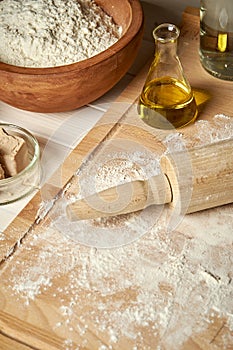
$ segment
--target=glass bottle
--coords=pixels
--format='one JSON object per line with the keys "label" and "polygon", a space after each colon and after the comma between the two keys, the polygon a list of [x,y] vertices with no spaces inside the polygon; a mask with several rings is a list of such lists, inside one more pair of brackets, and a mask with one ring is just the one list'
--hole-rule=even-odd
{"label": "glass bottle", "polygon": [[201,0],[200,3],[200,58],[202,65],[210,74],[221,79],[233,81],[233,14],[232,16],[233,8],[233,0]]}
{"label": "glass bottle", "polygon": [[155,56],[150,68],[143,88],[139,99],[138,110],[140,116],[144,122],[153,127],[161,129],[169,129],[181,127],[195,120],[197,116],[197,108],[194,96],[188,81],[185,77],[183,71],[180,61],[177,55],[177,42],[180,32],[178,28],[174,24],[164,23],[154,29],[153,34],[155,41]]}

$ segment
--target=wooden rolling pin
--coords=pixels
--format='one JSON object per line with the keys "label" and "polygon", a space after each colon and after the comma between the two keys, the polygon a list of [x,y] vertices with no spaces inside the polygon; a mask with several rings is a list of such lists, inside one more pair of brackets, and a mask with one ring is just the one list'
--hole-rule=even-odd
{"label": "wooden rolling pin", "polygon": [[215,143],[183,152],[176,152],[162,157],[160,161],[162,173],[152,177],[144,181],[139,180],[130,182],[125,184],[110,188],[83,199],[74,202],[67,205],[67,216],[72,221],[119,215],[141,210],[151,205],[158,205],[169,203],[173,206],[179,207],[179,213],[182,214],[190,213],[226,204],[233,202],[233,138]]}

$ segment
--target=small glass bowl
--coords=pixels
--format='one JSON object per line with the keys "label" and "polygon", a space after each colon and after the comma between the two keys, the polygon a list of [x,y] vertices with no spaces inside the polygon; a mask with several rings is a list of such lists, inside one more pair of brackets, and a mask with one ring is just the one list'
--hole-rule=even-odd
{"label": "small glass bowl", "polygon": [[40,188],[39,187],[41,177],[40,158],[40,150],[38,142],[34,136],[29,132],[23,128],[20,127],[13,124],[4,123],[0,123],[0,128],[3,128],[7,133],[11,135],[18,136],[24,139],[26,143],[28,148],[29,160],[29,164],[21,171],[17,174],[13,176],[4,179],[0,179],[0,205],[8,204],[16,201],[28,195],[36,189]]}

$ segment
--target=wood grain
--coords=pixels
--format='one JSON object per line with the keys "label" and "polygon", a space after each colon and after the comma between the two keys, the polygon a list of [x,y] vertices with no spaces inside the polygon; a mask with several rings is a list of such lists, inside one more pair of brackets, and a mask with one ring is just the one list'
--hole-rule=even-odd
{"label": "wood grain", "polygon": [[1,334],[0,335],[0,344],[2,348],[2,349],[7,350],[13,350],[11,349],[19,350],[35,350],[35,348],[33,349],[33,348],[26,345],[21,342],[19,342],[15,340],[5,336]]}
{"label": "wood grain", "polygon": [[[175,207],[179,201],[180,213],[186,214],[223,205],[228,204],[233,202],[233,159],[232,155],[233,143],[233,138],[222,141],[184,152],[185,151],[176,152],[162,157],[161,162],[161,166],[163,173],[149,178],[149,180],[139,180],[130,182],[98,192],[92,195],[69,204],[66,209],[67,215],[71,221],[77,221],[125,214],[144,209],[151,205],[157,205],[169,203]],[[190,191],[186,190],[190,187]]]}
{"label": "wood grain", "polygon": [[[45,348],[49,345],[49,349],[55,350],[63,348],[62,344],[63,340],[57,337],[52,337],[51,333],[47,333],[44,331],[39,331],[37,327],[33,327],[33,326],[25,322],[18,321],[16,318],[6,314],[7,313],[1,314],[0,312],[0,328],[2,333],[6,334],[13,337],[17,342],[17,340],[23,344],[27,345],[29,338],[30,347],[37,349],[41,349]],[[33,337],[33,342],[30,341]]]}
{"label": "wood grain", "polygon": [[[162,283],[151,298],[160,297],[156,310],[149,310],[152,314],[159,308],[165,307],[167,298],[175,297],[169,307],[170,317],[167,321],[167,328],[161,333],[164,309],[160,309],[162,323],[149,321],[142,325],[138,322],[147,310],[141,310],[142,314],[135,314],[134,325],[142,343],[135,343],[135,333],[129,332],[115,341],[109,333],[115,323],[111,318],[105,326],[106,319],[117,312],[119,316],[127,314],[131,317],[129,305],[135,310],[142,300],[141,289],[150,293],[153,282],[145,286],[147,270],[137,261],[130,272],[131,254],[127,255],[127,260],[117,271],[119,286],[112,280],[111,271],[103,264],[104,279],[98,279],[95,285],[92,278],[99,271],[93,270],[92,260],[96,255],[105,257],[106,252],[97,249],[90,254],[89,248],[64,238],[56,228],[50,226],[51,219],[49,215],[36,223],[30,219],[30,210],[37,210],[41,200],[37,197],[33,199],[14,224],[22,222],[25,214],[25,221],[22,225],[23,242],[14,251],[10,258],[5,259],[0,266],[0,329],[4,335],[0,342],[8,336],[12,341],[8,348],[16,342],[23,345],[41,350],[60,349],[80,349],[97,350],[111,347],[115,350],[129,350],[136,346],[141,349],[154,349],[159,346],[163,350],[223,350],[232,348],[233,335],[225,317],[215,309],[202,310],[198,308],[204,302],[199,297],[202,292],[202,298],[208,297],[205,280],[191,285],[186,299],[180,306],[176,300],[179,293],[183,298],[184,277],[181,273],[175,289],[168,283]],[[156,155],[161,156],[166,148],[164,141],[169,134],[163,131],[152,130],[139,119],[136,112],[137,99],[143,85],[148,67],[145,67],[96,126],[70,155],[49,183],[53,186],[60,175],[60,186],[51,187],[51,197],[69,182],[71,186],[66,191],[67,196],[79,190],[73,172],[82,166],[84,160],[95,159],[106,152],[106,142],[111,146],[115,140],[119,140],[119,152],[123,146],[121,141],[126,140],[151,151]],[[189,11],[184,14],[180,50],[180,57],[191,84],[194,88],[199,102],[200,114],[197,122],[179,131],[191,149],[201,141],[197,137],[198,120],[203,120],[214,128],[210,131],[218,132],[213,117],[217,111],[230,115],[231,110],[230,105],[233,95],[228,83],[222,82],[208,75],[200,65],[197,52],[198,44],[198,17]],[[188,267],[182,248],[188,246],[196,238],[191,236],[189,223],[200,226],[200,230],[206,230],[205,235],[211,227],[204,224],[213,212],[208,212],[202,221],[199,216],[191,217],[173,232],[158,232],[161,246],[156,247],[157,237],[151,238],[144,234],[135,249],[146,264],[152,264],[148,276],[158,267],[162,268],[168,258],[174,257],[173,263],[180,263],[177,268],[181,270]],[[213,246],[210,253],[216,255],[216,266],[221,266],[228,273],[228,291],[232,291],[232,277],[228,260],[224,260],[227,251],[231,248],[227,242],[223,242],[218,246]],[[113,249],[110,254],[114,268],[118,266],[118,261],[125,250]],[[201,269],[194,251],[189,267],[191,275],[195,276],[196,269]],[[216,221],[221,217],[231,220],[231,207],[217,211]],[[130,279],[140,270],[143,275],[142,281],[136,286],[130,285]],[[219,289],[218,278],[207,271],[203,270],[215,287]],[[120,278],[123,270],[127,271],[128,287],[122,287]],[[226,222],[222,222],[222,230],[229,230],[229,236],[233,229]],[[171,244],[170,256],[164,256],[163,248]],[[169,347],[165,343],[171,335],[175,335]],[[185,339],[179,339],[179,331],[184,331]],[[14,235],[11,231],[11,244],[16,243]],[[194,299],[194,308],[190,309],[189,302]],[[196,316],[194,327],[190,330],[190,324]],[[122,319],[121,329],[125,327],[125,318]],[[232,309],[232,303],[229,298],[229,313]],[[176,336],[180,342],[180,346],[175,345]],[[176,261],[178,251],[181,261]],[[33,228],[28,227],[29,221]]]}
{"label": "wood grain", "polygon": [[84,159],[88,154],[92,154],[104,140],[107,136],[112,134],[118,121],[122,118],[122,114],[128,113],[129,105],[129,101],[133,101],[138,95],[138,90],[135,91],[130,83],[129,90],[129,94],[124,93],[119,99],[122,103],[118,103],[118,98],[116,101],[117,103],[113,105],[111,109],[105,113],[103,117],[80,143],[78,147],[71,152],[60,167],[56,171],[49,180],[45,183],[28,204],[18,215],[7,228],[4,233],[5,237],[4,241],[0,241],[0,263],[12,254],[23,239],[31,230],[35,223],[40,212],[41,203],[52,201],[66,185],[72,177],[74,173],[81,165]]}
{"label": "wood grain", "polygon": [[[190,150],[186,154],[183,152],[176,152],[162,158],[161,165],[163,172],[167,175],[172,188],[173,198],[173,205],[176,205],[179,200],[182,213],[191,213],[202,210],[231,203],[233,200],[233,159],[232,155],[233,143],[233,138]],[[191,191],[186,191],[188,187]]]}
{"label": "wood grain", "polygon": [[142,210],[151,205],[159,205],[171,202],[172,197],[170,185],[165,175],[159,174],[147,180],[139,180],[126,183],[120,186],[112,187],[83,199],[79,200],[67,205],[66,210],[69,220],[74,221],[113,216],[131,213]]}

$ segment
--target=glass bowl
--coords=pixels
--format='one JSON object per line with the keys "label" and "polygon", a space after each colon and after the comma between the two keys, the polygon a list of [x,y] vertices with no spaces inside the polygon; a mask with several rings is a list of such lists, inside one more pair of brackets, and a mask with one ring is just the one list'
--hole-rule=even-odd
{"label": "glass bowl", "polygon": [[38,142],[34,136],[30,132],[23,128],[12,124],[4,123],[0,123],[0,128],[2,128],[10,135],[14,136],[18,136],[24,139],[28,149],[28,153],[29,161],[28,165],[17,174],[0,180],[0,205],[8,204],[16,201],[28,195],[34,191],[34,190],[39,188],[40,181],[41,177],[40,158],[40,150]]}

